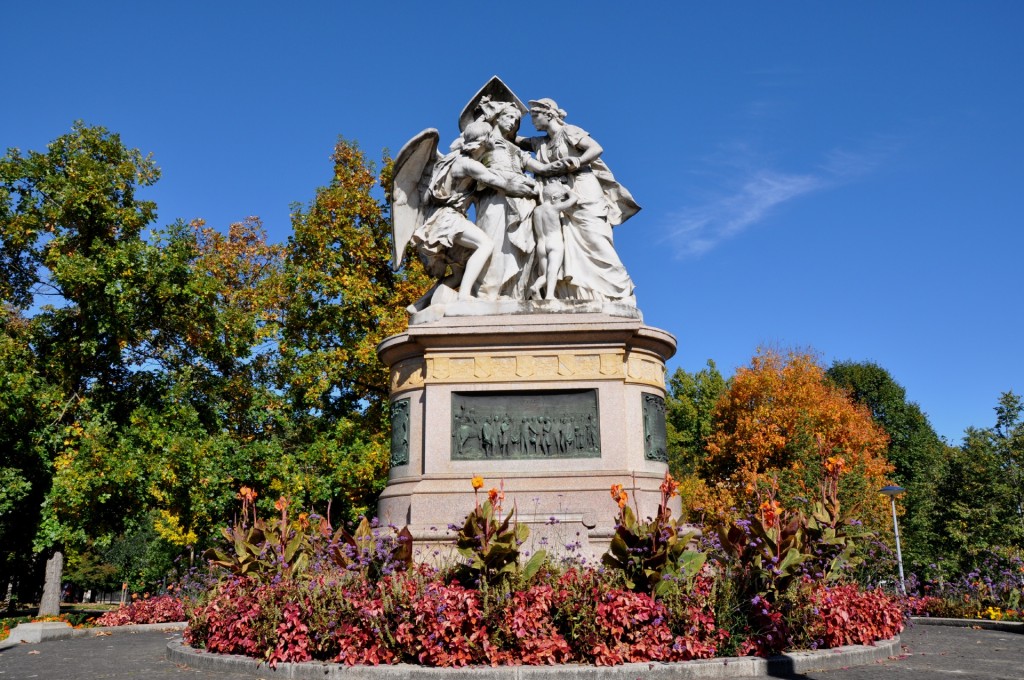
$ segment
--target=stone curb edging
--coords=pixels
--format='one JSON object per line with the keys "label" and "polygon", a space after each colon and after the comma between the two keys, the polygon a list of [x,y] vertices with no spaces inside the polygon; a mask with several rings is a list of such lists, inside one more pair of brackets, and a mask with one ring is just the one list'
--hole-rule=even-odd
{"label": "stone curb edging", "polygon": [[73,628],[68,624],[60,622],[40,622],[38,623],[20,624],[11,630],[8,638],[0,642],[0,649],[16,646],[23,643],[33,644],[45,641],[67,639],[77,637],[91,637],[107,634],[134,633],[153,631],[183,631],[188,622],[173,622],[153,624],[132,624],[120,626],[110,626],[79,628]]}
{"label": "stone curb edging", "polygon": [[977,628],[981,629],[1024,634],[1024,622],[1000,621],[981,619],[968,619],[914,616],[910,617],[913,624],[926,625]]}
{"label": "stone curb edging", "polygon": [[199,670],[270,675],[291,680],[436,680],[454,675],[473,680],[634,680],[639,677],[655,680],[707,679],[776,676],[864,665],[899,655],[901,651],[900,638],[896,637],[872,645],[846,646],[828,650],[800,651],[769,658],[747,657],[731,657],[675,663],[635,663],[606,667],[569,665],[538,666],[475,667],[460,669],[423,667],[407,664],[384,666],[348,666],[320,662],[280,663],[274,671],[264,662],[246,656],[214,654],[191,648],[178,639],[167,644],[166,656],[169,661]]}

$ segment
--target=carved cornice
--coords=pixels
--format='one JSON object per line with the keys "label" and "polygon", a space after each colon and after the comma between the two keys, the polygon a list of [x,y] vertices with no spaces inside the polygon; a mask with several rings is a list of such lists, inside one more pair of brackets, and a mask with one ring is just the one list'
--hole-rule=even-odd
{"label": "carved cornice", "polygon": [[429,384],[533,383],[608,380],[620,380],[628,384],[643,384],[665,390],[666,367],[657,355],[643,351],[612,350],[608,351],[579,350],[556,352],[530,351],[479,353],[429,353],[423,358],[411,358],[398,362],[391,370],[391,394],[424,387]]}

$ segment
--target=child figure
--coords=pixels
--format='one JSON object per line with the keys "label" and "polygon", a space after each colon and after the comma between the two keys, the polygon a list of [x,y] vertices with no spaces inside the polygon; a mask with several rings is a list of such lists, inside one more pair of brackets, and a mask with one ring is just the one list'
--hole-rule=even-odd
{"label": "child figure", "polygon": [[570,192],[565,184],[556,181],[547,183],[542,192],[543,202],[536,207],[533,213],[533,225],[536,242],[536,250],[539,276],[531,288],[532,297],[539,297],[542,290],[546,299],[553,299],[555,287],[559,279],[564,251],[564,242],[561,227],[560,213],[575,205],[578,199]]}

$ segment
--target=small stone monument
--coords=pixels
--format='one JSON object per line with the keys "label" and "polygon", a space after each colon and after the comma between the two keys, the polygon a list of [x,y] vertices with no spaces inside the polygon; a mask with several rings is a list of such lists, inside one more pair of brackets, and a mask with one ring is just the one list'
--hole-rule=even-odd
{"label": "small stone monument", "polygon": [[[523,102],[495,76],[467,104],[459,118],[460,133],[446,155],[438,152],[439,133],[434,128],[423,131],[405,145],[395,160],[393,206],[394,268],[398,268],[410,242],[437,283],[410,308],[410,329],[381,343],[377,352],[391,372],[392,449],[389,481],[379,501],[378,516],[397,525],[408,524],[418,544],[446,541],[475,503],[470,478],[483,475],[489,488],[503,483],[507,508],[515,502],[519,521],[528,523],[535,540],[578,545],[582,555],[593,557],[604,551],[613,535],[616,507],[608,493],[613,484],[623,485],[638,505],[641,517],[654,514],[667,465],[665,419],[665,362],[675,353],[675,340],[669,333],[644,325],[635,301],[633,283],[614,248],[612,231],[641,209],[604,163],[602,146],[584,130],[566,122],[567,115],[552,98]],[[539,137],[519,136],[520,120],[528,112]]]}

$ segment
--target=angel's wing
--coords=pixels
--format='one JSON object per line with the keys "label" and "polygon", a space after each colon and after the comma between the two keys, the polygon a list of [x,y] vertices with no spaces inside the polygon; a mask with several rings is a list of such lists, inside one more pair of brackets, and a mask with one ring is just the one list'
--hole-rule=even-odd
{"label": "angel's wing", "polygon": [[437,152],[439,134],[436,129],[430,128],[419,133],[403,146],[395,159],[393,177],[392,231],[393,235],[393,255],[391,266],[394,271],[398,271],[402,263],[405,250],[415,230],[424,223],[430,206],[428,198],[429,180],[438,157]]}

